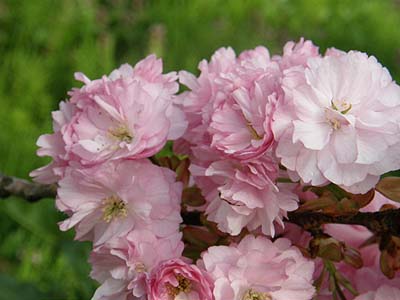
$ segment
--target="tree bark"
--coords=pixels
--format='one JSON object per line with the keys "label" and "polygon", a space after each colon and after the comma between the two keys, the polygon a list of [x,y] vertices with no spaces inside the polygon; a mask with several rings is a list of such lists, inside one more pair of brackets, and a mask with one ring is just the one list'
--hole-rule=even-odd
{"label": "tree bark", "polygon": [[7,198],[11,196],[15,196],[24,199],[29,202],[36,202],[44,198],[55,198],[57,189],[57,185],[45,185],[32,182],[22,179],[10,176],[5,175],[0,172],[0,198]]}
{"label": "tree bark", "polygon": [[[309,231],[318,230],[322,225],[331,223],[338,224],[343,224],[360,225],[364,226],[376,234],[388,234],[400,237],[400,209],[390,209],[388,210],[373,212],[360,212],[349,215],[342,215],[336,216],[313,211],[299,212],[294,211],[288,213],[288,222],[296,224],[304,229]],[[31,182],[27,180],[5,175],[0,172],[0,198],[6,198],[10,196],[14,196],[22,198],[29,202],[36,202],[44,198],[55,198],[57,190],[56,184],[51,185],[47,185]],[[185,224],[190,225],[202,225],[199,212],[184,212],[182,216]]]}

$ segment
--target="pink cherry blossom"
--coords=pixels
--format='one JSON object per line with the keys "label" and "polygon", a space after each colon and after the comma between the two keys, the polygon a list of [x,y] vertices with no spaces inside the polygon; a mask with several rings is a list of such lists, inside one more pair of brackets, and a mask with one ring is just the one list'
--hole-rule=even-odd
{"label": "pink cherry blossom", "polygon": [[122,237],[113,239],[100,246],[95,248],[91,253],[89,262],[91,263],[92,267],[91,277],[102,284],[96,291],[94,295],[93,300],[135,299],[146,300],[148,287],[149,274],[162,261],[180,257],[183,250],[183,244],[181,241],[181,234],[177,232],[165,238],[159,238],[152,232],[148,230],[136,229]]}
{"label": "pink cherry blossom", "polygon": [[279,83],[281,73],[278,63],[271,61],[268,50],[263,47],[258,47],[253,50],[249,50],[242,53],[237,58],[232,49],[220,49],[213,55],[209,64],[203,60],[199,66],[201,73],[198,78],[184,71],[180,73],[180,81],[192,90],[179,95],[183,109],[189,122],[189,128],[183,139],[187,142],[186,147],[181,141],[179,149],[189,153],[195,147],[209,148],[215,151],[221,156],[226,156],[241,160],[246,160],[260,156],[268,150],[274,141],[271,129],[271,119],[277,99],[282,95]]}
{"label": "pink cherry blossom", "polygon": [[240,300],[261,299],[288,300],[286,299],[307,300],[313,297],[315,290],[312,284],[312,277],[314,270],[314,263],[303,257],[299,250],[291,245],[289,240],[281,238],[273,242],[267,238],[262,236],[256,237],[248,235],[237,245],[225,246],[214,246],[209,248],[206,252],[202,254],[202,260],[198,265],[203,265],[214,281],[214,294],[215,300]]}
{"label": "pink cherry blossom", "polygon": [[35,181],[46,184],[54,183],[63,177],[64,175],[65,168],[69,165],[70,161],[78,161],[73,153],[68,153],[65,148],[65,143],[63,139],[62,129],[73,119],[73,117],[78,110],[75,104],[68,102],[61,101],[59,105],[59,110],[52,112],[54,134],[44,134],[39,137],[36,144],[40,147],[37,152],[37,156],[49,156],[53,158],[53,161],[49,164],[43,167],[37,169],[31,172],[29,176],[34,177]]}
{"label": "pink cherry blossom", "polygon": [[311,40],[305,40],[302,37],[298,43],[290,41],[285,44],[283,50],[283,56],[273,56],[273,60],[278,62],[280,67],[283,71],[292,67],[297,66],[306,66],[309,58],[314,57],[319,57],[319,48],[313,44]]}
{"label": "pink cherry blossom", "polygon": [[399,130],[400,102],[400,88],[392,79],[388,71],[379,64],[375,58],[355,51],[343,54],[338,53],[322,58],[309,58],[306,67],[296,66],[285,71],[283,86],[285,93],[285,99],[279,103],[273,118],[272,126],[277,144],[276,155],[281,158],[281,163],[290,170],[296,172],[305,184],[319,185],[332,182],[354,193],[365,193],[376,184],[381,174],[400,168],[400,134]]}
{"label": "pink cherry blossom", "polygon": [[212,281],[208,274],[195,265],[191,265],[179,259],[172,259],[162,263],[157,267],[153,269],[150,280],[148,296],[148,300],[214,300],[212,292],[213,288]]}
{"label": "pink cherry blossom", "polygon": [[283,218],[286,217],[286,212],[294,210],[298,207],[297,198],[295,194],[290,191],[275,184],[275,180],[277,176],[277,164],[266,158],[255,160],[244,163],[228,160],[213,162],[207,169],[198,167],[194,165],[190,167],[196,176],[200,178],[200,173],[195,173],[203,171],[205,177],[213,182],[202,192],[208,202],[206,210],[207,218],[217,223],[220,230],[233,235],[239,234],[242,229],[246,227],[250,230],[254,230],[260,227],[264,234],[274,236],[276,223],[283,227]]}
{"label": "pink cherry blossom", "polygon": [[180,211],[180,200],[182,189],[182,184],[175,181],[175,173],[170,170],[153,165],[149,160],[134,160],[112,161],[86,169],[74,168],[69,169],[66,176],[59,183],[58,195],[56,204],[59,209],[67,213],[71,217],[60,224],[60,229],[65,231],[75,226],[76,232],[76,239],[83,240],[93,240],[96,246],[114,237],[123,235],[135,228],[148,228],[158,236],[163,237],[178,231],[181,220]]}
{"label": "pink cherry blossom", "polygon": [[254,83],[254,87],[249,90],[243,87],[236,89],[231,95],[232,99],[221,104],[213,113],[209,131],[212,138],[211,145],[226,155],[240,159],[250,159],[264,154],[274,141],[270,124],[276,101],[276,97],[275,87],[271,87],[269,83],[274,82],[270,77],[266,75],[263,79]]}
{"label": "pink cherry blossom", "polygon": [[109,160],[124,158],[137,159],[151,156],[156,153],[164,146],[167,139],[176,139],[182,135],[187,125],[182,111],[178,108],[174,94],[178,91],[177,77],[175,73],[162,74],[162,61],[151,55],[133,67],[126,64],[111,73],[109,77],[104,76],[100,79],[92,81],[81,73],[76,73],[75,77],[84,83],[83,88],[71,90],[69,102],[60,104],[60,111],[54,112],[53,117],[54,123],[53,127],[54,133],[41,136],[38,141],[39,150],[37,155],[53,157],[53,163],[32,173],[40,182],[58,181],[63,175],[63,169],[73,161],[85,166],[89,166]]}
{"label": "pink cherry blossom", "polygon": [[211,116],[214,110],[214,104],[223,100],[225,96],[218,89],[215,82],[216,78],[222,73],[229,72],[233,67],[236,62],[236,55],[232,48],[221,48],[214,53],[209,63],[203,59],[199,64],[199,69],[201,72],[198,78],[186,71],[179,72],[179,82],[187,87],[191,90],[182,93],[178,97],[182,108],[188,121],[188,128],[180,143],[184,141],[189,144],[186,148],[190,151],[190,144],[203,144],[210,139],[207,129],[211,121]]}

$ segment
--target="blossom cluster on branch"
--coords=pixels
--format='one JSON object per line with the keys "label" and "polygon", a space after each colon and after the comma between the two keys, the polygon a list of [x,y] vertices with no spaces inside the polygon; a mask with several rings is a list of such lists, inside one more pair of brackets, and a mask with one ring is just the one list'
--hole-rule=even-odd
{"label": "blossom cluster on branch", "polygon": [[[81,73],[74,75],[84,86],[71,90],[69,99],[60,103],[60,109],[52,114],[54,132],[38,138],[38,155],[53,157],[51,163],[30,173],[38,183],[57,184],[56,207],[69,217],[59,224],[61,230],[76,229],[76,240],[90,240],[94,245],[89,261],[92,266],[91,276],[101,284],[93,296],[93,300],[238,300],[383,299],[400,299],[400,232],[384,217],[367,227],[354,225],[359,213],[393,210],[400,206],[389,198],[398,201],[398,179],[389,177],[381,178],[385,173],[400,169],[400,87],[392,79],[388,71],[372,56],[356,51],[345,52],[331,48],[323,56],[311,41],[302,39],[297,43],[288,41],[281,55],[271,56],[267,48],[261,46],[236,55],[232,48],[221,48],[214,53],[209,61],[204,60],[199,63],[200,74],[196,76],[186,71],[163,73],[162,61],[151,54],[133,67],[127,64],[98,80],[91,80]],[[319,213],[342,220],[343,224],[330,224],[301,219],[308,214]],[[158,154],[170,140],[175,154],[163,157]],[[183,221],[182,216],[198,216],[195,225]],[[185,90],[179,94],[180,83]]]}

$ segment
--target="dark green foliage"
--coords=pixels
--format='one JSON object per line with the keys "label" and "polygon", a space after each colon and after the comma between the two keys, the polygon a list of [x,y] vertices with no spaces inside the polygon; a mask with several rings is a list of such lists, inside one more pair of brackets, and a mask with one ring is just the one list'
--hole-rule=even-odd
{"label": "dark green foliage", "polygon": [[[29,171],[49,161],[35,156],[35,142],[39,134],[51,131],[51,120],[50,111],[56,109],[59,101],[67,97],[67,91],[74,86],[80,86],[73,78],[74,71],[81,71],[91,78],[96,78],[125,62],[133,64],[150,52],[155,52],[163,57],[167,71],[185,69],[195,72],[200,59],[209,57],[218,47],[231,45],[237,52],[261,44],[270,48],[271,52],[279,53],[286,40],[297,40],[302,36],[311,39],[323,49],[334,46],[343,50],[356,49],[375,55],[390,71],[396,79],[400,80],[400,5],[398,1],[370,0],[301,0],[297,1],[279,0],[218,0],[157,1],[139,0],[0,0],[0,170],[7,174],[27,178]],[[65,217],[57,213],[52,199],[47,199],[35,204],[26,203],[19,199],[0,200],[0,300],[27,299],[90,299],[96,285],[89,277],[90,268],[87,262],[90,244],[73,242],[73,232],[61,233],[56,224]]]}

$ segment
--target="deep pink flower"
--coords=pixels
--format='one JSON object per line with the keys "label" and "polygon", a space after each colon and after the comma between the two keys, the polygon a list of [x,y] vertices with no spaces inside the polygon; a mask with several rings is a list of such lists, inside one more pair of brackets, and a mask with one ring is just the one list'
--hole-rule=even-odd
{"label": "deep pink flower", "polygon": [[188,264],[180,259],[173,259],[161,263],[158,267],[153,269],[150,279],[148,297],[149,300],[214,300],[212,293],[213,288],[212,281],[208,274],[195,265]]}
{"label": "deep pink flower", "polygon": [[170,170],[153,165],[149,160],[142,160],[135,160],[111,161],[91,168],[81,169],[69,169],[66,176],[59,182],[58,196],[56,204],[59,209],[70,215],[68,219],[62,222],[60,226],[61,230],[67,230],[75,226],[76,232],[76,239],[83,240],[93,240],[96,245],[100,244],[114,237],[123,235],[135,228],[148,228],[161,238],[178,231],[181,220],[180,211],[180,200],[182,189],[182,184],[175,181],[175,173]]}
{"label": "deep pink flower", "polygon": [[135,230],[122,237],[114,239],[94,249],[91,254],[89,262],[91,263],[92,267],[91,277],[102,284],[96,291],[93,300],[110,300],[119,299],[123,300],[128,299],[143,300],[147,299],[148,282],[150,272],[162,261],[180,257],[183,250],[183,244],[181,241],[181,233],[176,232],[170,236],[163,238],[158,238],[151,231],[145,230]]}
{"label": "deep pink flower", "polygon": [[286,239],[279,239],[273,242],[267,238],[262,236],[256,237],[249,235],[244,238],[237,246],[214,246],[209,248],[202,256],[202,260],[198,263],[203,265],[214,281],[214,294],[215,300],[239,300],[262,299],[285,300],[290,299],[303,300],[307,300],[313,297],[315,290],[312,284],[312,277],[314,270],[314,263],[304,258],[298,249],[290,244],[290,241]]}
{"label": "deep pink flower", "polygon": [[382,173],[400,168],[400,133],[399,129],[400,119],[400,88],[392,79],[388,71],[379,64],[375,58],[359,52],[351,51],[341,55],[337,52],[333,55],[322,58],[309,58],[305,68],[298,66],[286,70],[283,85],[285,92],[285,99],[278,104],[272,125],[275,137],[278,142],[276,153],[281,159],[281,163],[290,170],[296,172],[305,184],[319,185],[332,182],[354,193],[365,193],[375,185]]}
{"label": "deep pink flower", "polygon": [[46,155],[53,157],[53,163],[32,173],[39,181],[48,183],[53,175],[53,182],[63,177],[63,168],[73,162],[88,166],[110,160],[124,158],[137,159],[151,156],[156,153],[164,146],[167,139],[176,139],[182,135],[187,125],[182,112],[176,105],[174,95],[178,90],[177,78],[176,73],[162,74],[162,61],[151,55],[133,67],[126,64],[114,71],[107,77],[92,81],[79,72],[74,76],[85,84],[81,89],[74,89],[69,93],[71,101],[60,104],[60,111],[53,112],[54,126],[54,133],[41,136],[38,141],[39,148],[38,155],[42,156]]}

